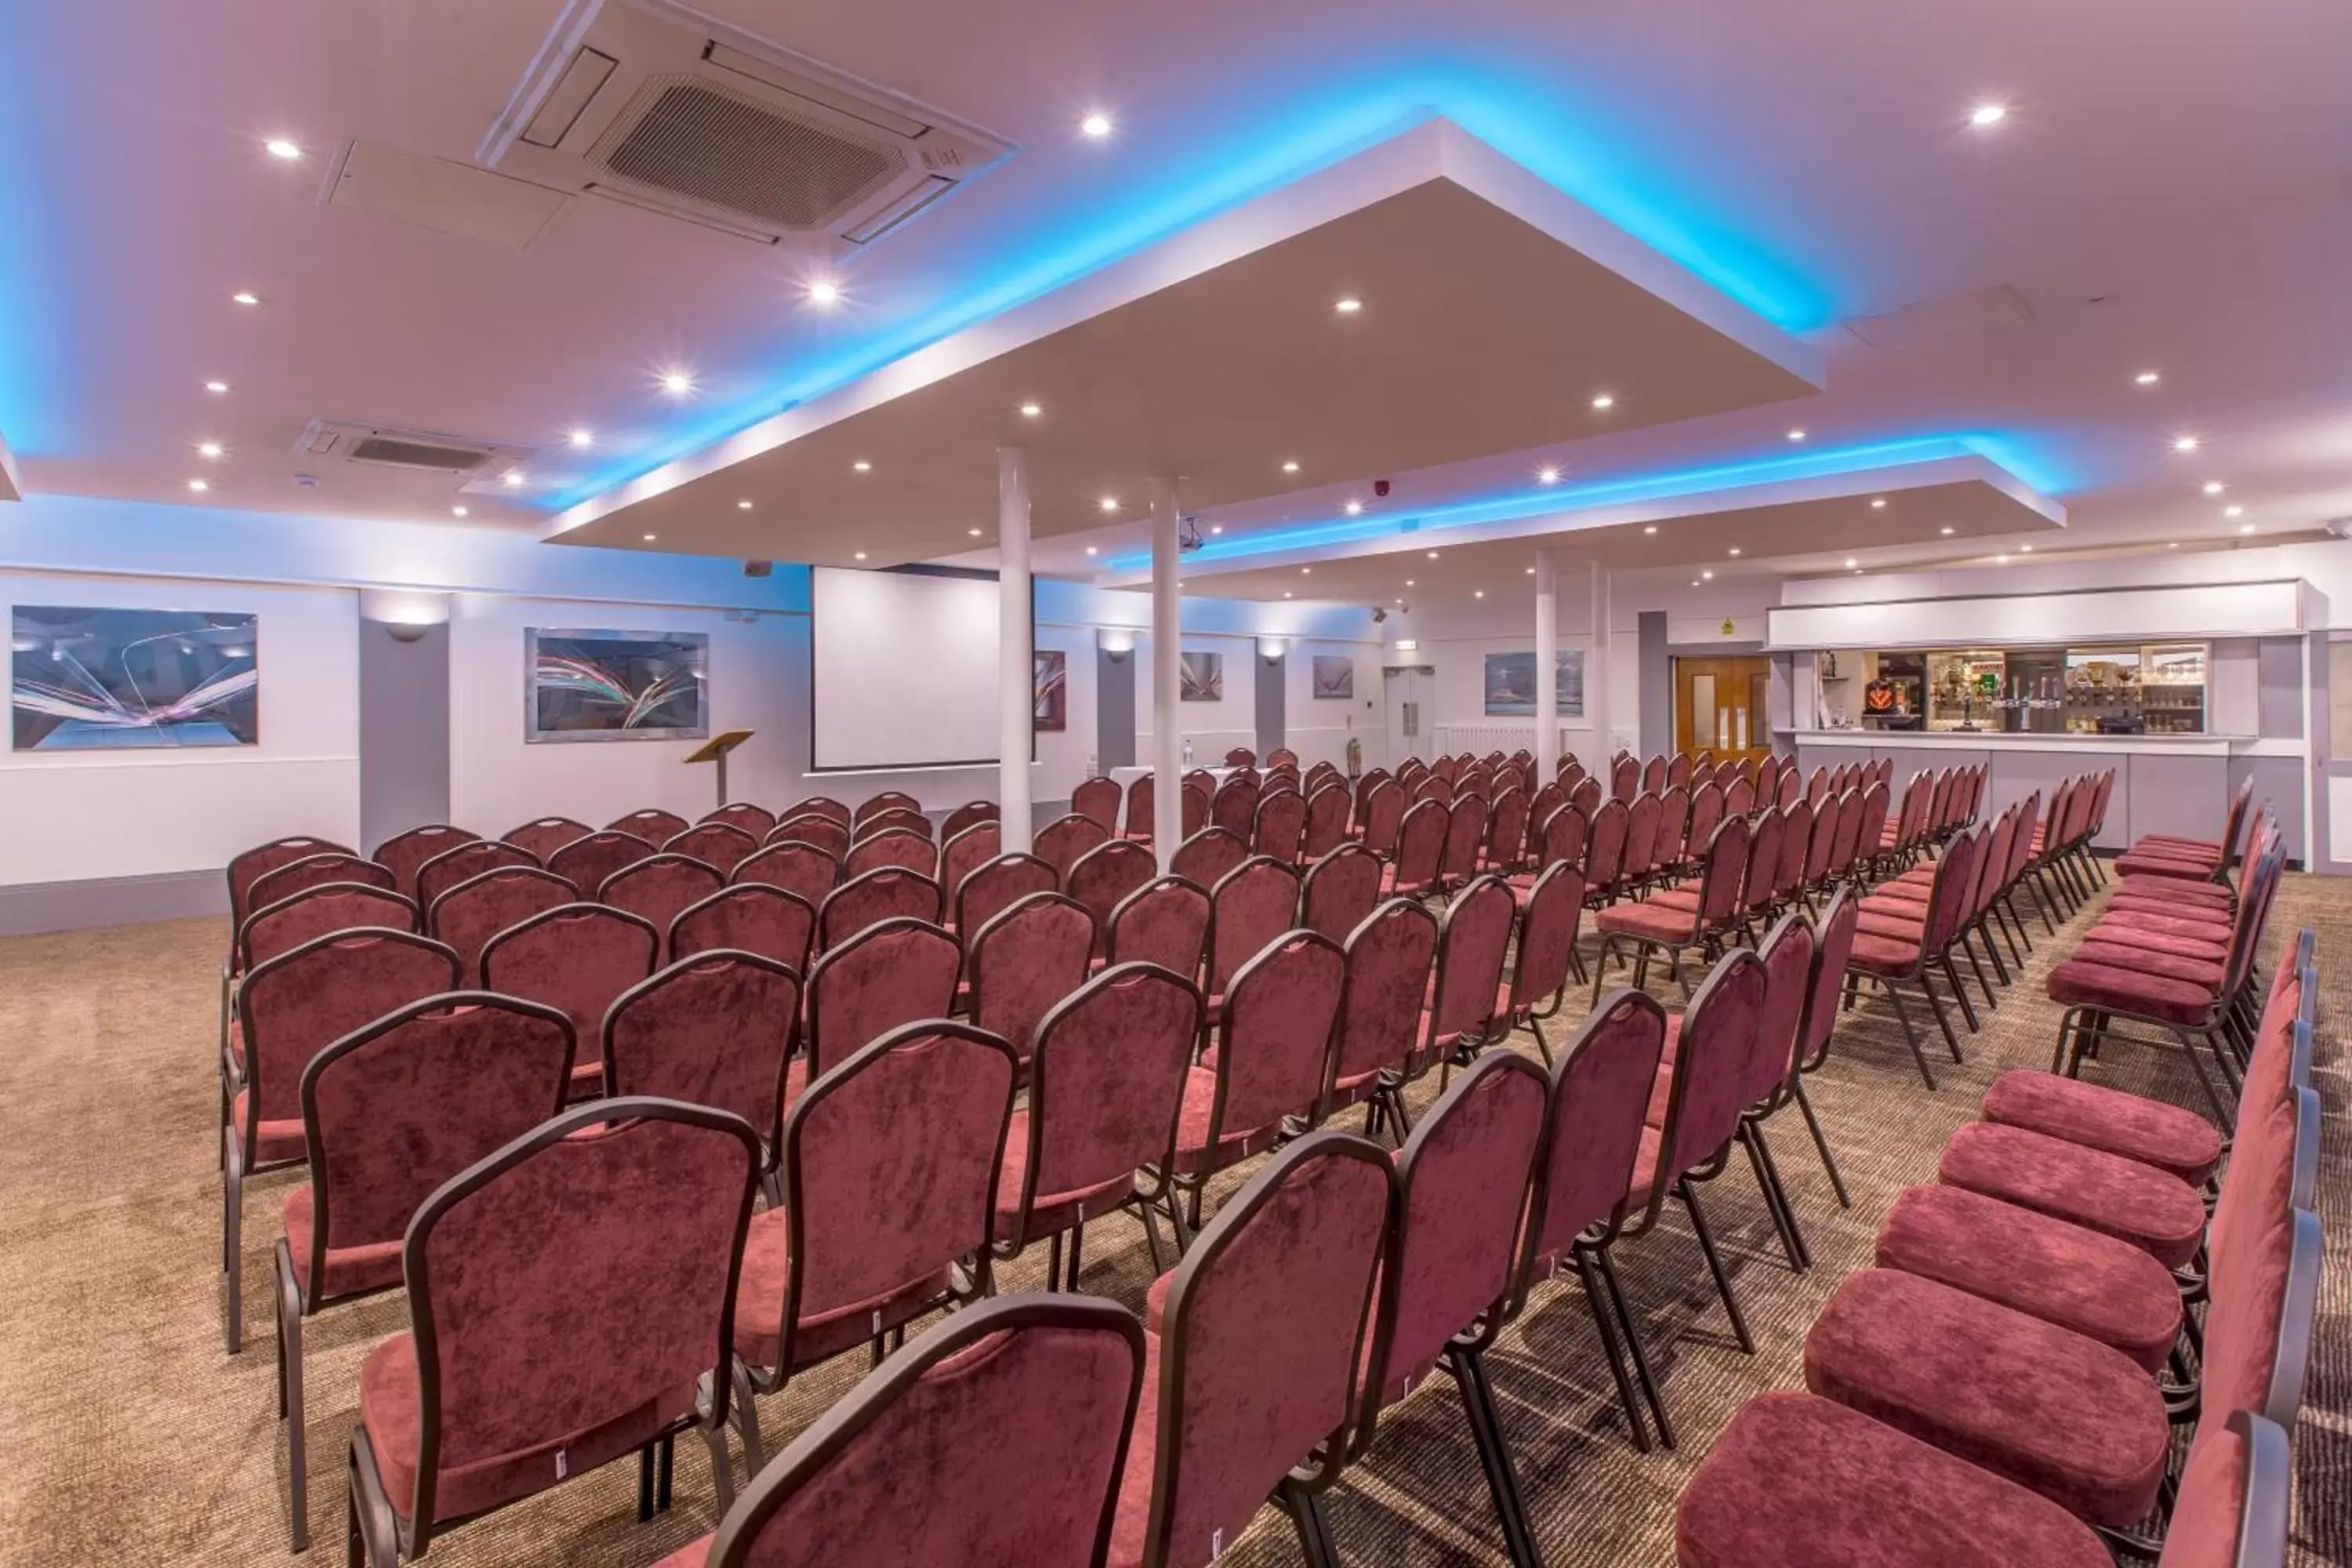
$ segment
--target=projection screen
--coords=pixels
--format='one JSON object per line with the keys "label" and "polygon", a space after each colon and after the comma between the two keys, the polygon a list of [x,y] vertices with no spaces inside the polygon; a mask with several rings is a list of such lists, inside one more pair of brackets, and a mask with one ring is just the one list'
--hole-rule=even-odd
{"label": "projection screen", "polygon": [[993,576],[918,570],[866,571],[812,567],[812,766],[814,771],[874,770],[995,763],[1000,756],[998,693],[998,584]]}

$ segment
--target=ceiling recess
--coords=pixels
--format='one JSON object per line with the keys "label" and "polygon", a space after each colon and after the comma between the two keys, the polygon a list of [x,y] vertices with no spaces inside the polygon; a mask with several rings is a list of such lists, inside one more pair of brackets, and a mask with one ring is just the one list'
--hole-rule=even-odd
{"label": "ceiling recess", "polygon": [[759,242],[839,254],[878,239],[1011,153],[1011,144],[974,127],[665,0],[593,0],[571,11],[543,47],[480,150],[483,163],[545,186],[594,195]]}

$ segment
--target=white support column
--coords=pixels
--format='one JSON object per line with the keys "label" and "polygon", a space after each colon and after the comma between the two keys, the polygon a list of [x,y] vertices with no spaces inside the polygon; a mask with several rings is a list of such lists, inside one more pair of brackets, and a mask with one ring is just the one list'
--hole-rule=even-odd
{"label": "white support column", "polygon": [[1611,735],[1610,699],[1612,673],[1611,643],[1611,575],[1605,565],[1597,559],[1591,565],[1591,612],[1590,651],[1586,663],[1584,686],[1585,711],[1593,730],[1595,756],[1584,760],[1589,772],[1601,778],[1605,789],[1610,782],[1610,765],[1616,749]]}
{"label": "white support column", "polygon": [[1538,789],[1554,779],[1558,760],[1559,719],[1557,689],[1558,639],[1556,564],[1550,551],[1538,551],[1535,564],[1535,592],[1536,738],[1532,748],[1536,761],[1534,785]]}
{"label": "white support column", "polygon": [[1000,597],[1000,639],[999,646],[1001,843],[1004,853],[1027,852],[1033,841],[1032,776],[1034,723],[1032,580],[1030,563],[1030,503],[1024,449],[1015,447],[998,448],[1000,516],[998,532]]}
{"label": "white support column", "polygon": [[1160,872],[1168,873],[1181,836],[1181,636],[1180,558],[1177,481],[1174,476],[1160,476],[1151,480],[1152,544],[1152,674],[1154,809],[1153,826],[1154,844]]}

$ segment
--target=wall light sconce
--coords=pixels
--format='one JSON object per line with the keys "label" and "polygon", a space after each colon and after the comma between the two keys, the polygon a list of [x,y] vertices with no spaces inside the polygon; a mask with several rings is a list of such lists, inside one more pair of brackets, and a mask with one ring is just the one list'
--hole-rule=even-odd
{"label": "wall light sconce", "polygon": [[1269,665],[1282,661],[1286,650],[1286,639],[1280,637],[1262,637],[1257,639],[1257,650]]}
{"label": "wall light sconce", "polygon": [[366,589],[359,595],[362,619],[383,624],[388,635],[403,644],[421,641],[433,626],[445,625],[450,620],[450,597],[447,594],[383,589]]}
{"label": "wall light sconce", "polygon": [[1098,649],[1108,655],[1116,662],[1121,661],[1135,649],[1138,636],[1133,628],[1101,626],[1097,628],[1097,637]]}

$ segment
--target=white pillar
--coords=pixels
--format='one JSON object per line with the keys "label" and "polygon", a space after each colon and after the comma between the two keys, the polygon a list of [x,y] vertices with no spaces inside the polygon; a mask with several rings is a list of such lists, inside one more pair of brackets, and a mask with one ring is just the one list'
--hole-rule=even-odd
{"label": "white pillar", "polygon": [[1616,749],[1611,735],[1610,699],[1612,673],[1611,648],[1611,575],[1602,562],[1595,560],[1591,566],[1591,614],[1590,651],[1586,663],[1584,690],[1586,714],[1593,730],[1596,756],[1586,760],[1588,771],[1602,778],[1605,792],[1610,781],[1609,768]]}
{"label": "white pillar", "polygon": [[1151,480],[1152,539],[1152,673],[1154,805],[1153,836],[1160,870],[1168,872],[1181,836],[1181,617],[1179,588],[1180,524],[1176,478],[1162,475]]}
{"label": "white pillar", "polygon": [[1534,785],[1538,788],[1553,780],[1558,762],[1559,722],[1556,671],[1558,647],[1557,602],[1555,563],[1550,551],[1538,551],[1535,564],[1535,592],[1536,738],[1532,748],[1536,761]]}
{"label": "white pillar", "polygon": [[1000,599],[1000,796],[1002,846],[1004,853],[1027,852],[1034,839],[1031,789],[1034,724],[1032,581],[1030,563],[1030,504],[1024,450],[1017,447],[998,448],[1000,518],[998,531]]}

